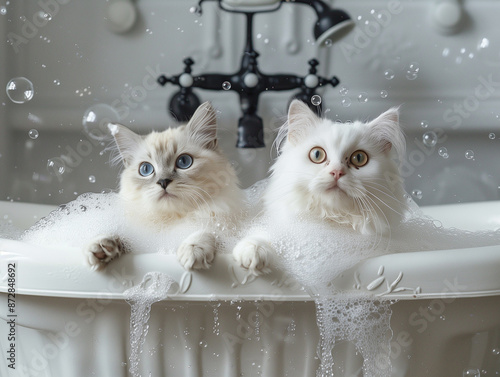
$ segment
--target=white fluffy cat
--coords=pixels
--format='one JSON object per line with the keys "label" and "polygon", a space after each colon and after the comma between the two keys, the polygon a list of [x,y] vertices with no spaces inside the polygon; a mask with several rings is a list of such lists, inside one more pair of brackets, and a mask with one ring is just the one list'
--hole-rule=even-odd
{"label": "white fluffy cat", "polygon": [[[280,130],[277,141],[279,155],[271,170],[268,186],[263,195],[265,217],[272,218],[271,223],[280,223],[295,218],[304,220],[308,218],[328,222],[334,227],[351,227],[363,235],[372,234],[380,236],[388,233],[392,224],[399,223],[406,209],[403,184],[391,152],[401,159],[405,153],[405,139],[399,125],[398,108],[392,108],[371,122],[336,123],[316,116],[305,103],[295,99],[289,107],[288,120]],[[261,228],[238,243],[232,252],[236,261],[256,275],[268,270],[273,251],[270,241],[271,234]]]}
{"label": "white fluffy cat", "polygon": [[[216,126],[216,114],[210,103],[206,102],[199,107],[187,125],[141,136],[136,134],[122,125],[114,124],[109,125],[119,153],[117,159],[123,162],[124,168],[120,178],[119,196],[123,202],[129,221],[160,231],[164,227],[176,226],[182,224],[196,225],[199,229],[186,238],[178,248],[177,255],[180,262],[186,269],[195,269],[208,268],[214,259],[215,249],[214,222],[230,221],[241,210],[242,198],[235,170],[217,147]],[[89,265],[96,269],[102,269],[113,259],[128,251],[124,240],[115,235],[102,235],[84,249]]]}

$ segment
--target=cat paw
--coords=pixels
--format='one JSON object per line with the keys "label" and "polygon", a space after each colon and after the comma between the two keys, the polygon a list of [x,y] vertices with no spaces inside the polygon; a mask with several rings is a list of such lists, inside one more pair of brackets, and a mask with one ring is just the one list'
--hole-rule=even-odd
{"label": "cat paw", "polygon": [[271,257],[273,252],[273,248],[267,241],[256,238],[248,237],[238,243],[233,250],[233,256],[236,262],[246,269],[252,274],[256,276],[270,272]]}
{"label": "cat paw", "polygon": [[198,232],[191,235],[180,245],[177,251],[177,256],[180,263],[186,270],[197,269],[208,269],[214,260],[216,251],[215,238],[211,233]]}
{"label": "cat paw", "polygon": [[93,270],[101,270],[105,268],[110,261],[116,258],[125,252],[125,248],[123,242],[117,237],[102,237],[97,239],[91,243],[84,249],[84,253],[87,261]]}

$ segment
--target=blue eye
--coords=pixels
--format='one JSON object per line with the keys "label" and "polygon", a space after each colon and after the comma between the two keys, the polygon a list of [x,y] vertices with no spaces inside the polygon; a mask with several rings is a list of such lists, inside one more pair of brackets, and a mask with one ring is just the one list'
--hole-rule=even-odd
{"label": "blue eye", "polygon": [[139,169],[139,174],[144,177],[150,176],[150,175],[154,173],[154,168],[152,164],[147,162],[144,162],[140,164]]}
{"label": "blue eye", "polygon": [[193,162],[193,158],[189,155],[187,154],[183,154],[178,157],[176,162],[176,166],[181,169],[187,169],[192,166]]}

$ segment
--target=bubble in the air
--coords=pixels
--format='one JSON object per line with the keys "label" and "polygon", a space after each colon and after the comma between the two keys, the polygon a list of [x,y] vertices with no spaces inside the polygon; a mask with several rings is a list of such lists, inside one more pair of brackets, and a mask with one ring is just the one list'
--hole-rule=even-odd
{"label": "bubble in the air", "polygon": [[341,103],[344,108],[345,107],[349,107],[351,104],[351,99],[348,97],[346,97],[341,100]]}
{"label": "bubble in the air", "polygon": [[339,92],[341,95],[342,96],[346,96],[348,94],[349,90],[349,88],[345,86],[342,86],[339,91]]}
{"label": "bubble in the air", "polygon": [[7,8],[5,6],[1,6],[3,7],[0,7],[0,14],[2,15],[6,15],[7,13]]}
{"label": "bubble in the air", "polygon": [[489,135],[489,139],[491,139],[492,140],[496,138],[496,137],[495,133],[490,133]]}
{"label": "bubble in the air", "polygon": [[388,97],[388,92],[386,90],[382,90],[380,93],[381,98],[385,98],[384,99]]}
{"label": "bubble in the air", "polygon": [[222,84],[223,91],[224,90],[230,90],[231,88],[231,83],[228,81],[224,81]]}
{"label": "bubble in the air", "polygon": [[321,104],[322,100],[321,96],[317,95],[313,95],[311,98],[311,103],[315,106],[319,106]]}
{"label": "bubble in the air", "polygon": [[59,86],[61,84],[60,80],[57,80],[57,79],[53,81],[55,85]]}
{"label": "bubble in the air", "polygon": [[422,191],[418,189],[414,189],[412,192],[412,196],[417,199],[422,199],[423,195]]}
{"label": "bubble in the air", "polygon": [[450,49],[446,47],[447,48],[444,48],[442,52],[442,56],[445,57],[449,56],[450,53]]}
{"label": "bubble in the air", "polygon": [[117,123],[120,119],[118,112],[112,107],[106,104],[96,104],[87,109],[83,117],[82,125],[86,133],[93,139],[100,141],[106,140],[109,136],[108,124],[113,123]]}
{"label": "bubble in the air", "polygon": [[60,159],[52,158],[48,160],[47,165],[47,169],[51,175],[58,176],[64,174],[65,170],[65,165]]}
{"label": "bubble in the air", "polygon": [[358,96],[357,98],[359,103],[364,103],[368,102],[368,94],[364,92],[361,92]]}
{"label": "bubble in the air", "polygon": [[474,369],[470,368],[463,370],[463,377],[480,377],[481,375],[479,369]]}
{"label": "bubble in the air", "polygon": [[407,79],[410,80],[414,80],[418,77],[418,73],[420,69],[420,68],[418,64],[419,63],[414,62],[410,63],[407,69],[406,76]]}
{"label": "bubble in the air", "polygon": [[34,89],[33,85],[31,81],[24,77],[18,77],[11,79],[8,83],[6,87],[6,91],[7,95],[11,101],[18,104],[22,104],[32,99],[34,94]]}
{"label": "bubble in the air", "polygon": [[391,69],[387,69],[384,73],[384,77],[388,80],[392,80],[395,76],[394,71]]}
{"label": "bubble in the air", "polygon": [[95,183],[96,181],[96,179],[94,175],[90,175],[88,178],[89,182],[91,183]]}
{"label": "bubble in the air", "polygon": [[429,147],[434,147],[437,143],[438,138],[435,132],[431,131],[424,133],[422,137],[423,144]]}
{"label": "bubble in the air", "polygon": [[424,120],[420,122],[420,126],[425,129],[426,127],[427,129],[429,125],[427,121],[425,120]]}
{"label": "bubble in the air", "polygon": [[478,50],[480,49],[484,49],[488,47],[490,43],[489,39],[485,38],[483,38],[479,41],[478,46]]}
{"label": "bubble in the air", "polygon": [[446,159],[449,157],[448,151],[446,147],[441,147],[440,149],[439,147],[438,153],[440,156]]}
{"label": "bubble in the air", "polygon": [[334,44],[333,43],[331,39],[326,39],[324,43],[324,44],[326,47],[330,47]]}
{"label": "bubble in the air", "polygon": [[470,150],[467,150],[465,153],[465,154],[466,159],[470,159],[469,160],[474,158],[474,151]]}
{"label": "bubble in the air", "polygon": [[31,139],[37,139],[39,135],[39,134],[38,130],[34,129],[30,129],[32,130],[29,130],[28,134]]}

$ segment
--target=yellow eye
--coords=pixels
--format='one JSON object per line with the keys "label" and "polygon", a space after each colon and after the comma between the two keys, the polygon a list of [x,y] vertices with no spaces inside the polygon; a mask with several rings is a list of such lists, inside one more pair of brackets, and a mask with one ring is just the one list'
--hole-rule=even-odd
{"label": "yellow eye", "polygon": [[361,150],[357,150],[351,155],[350,159],[350,163],[351,163],[357,168],[364,166],[368,163],[369,159],[367,153]]}
{"label": "yellow eye", "polygon": [[309,153],[309,157],[312,162],[318,164],[324,162],[326,159],[326,153],[323,148],[319,147],[313,147]]}

